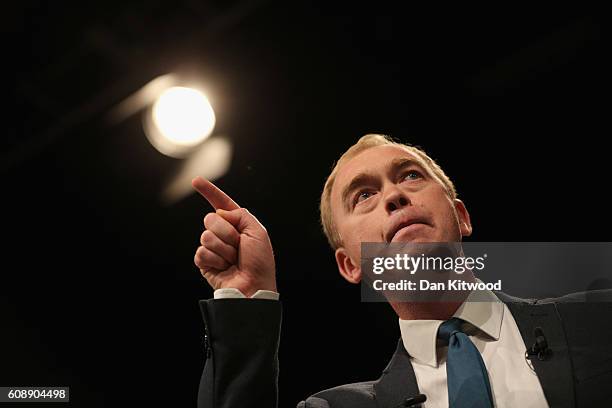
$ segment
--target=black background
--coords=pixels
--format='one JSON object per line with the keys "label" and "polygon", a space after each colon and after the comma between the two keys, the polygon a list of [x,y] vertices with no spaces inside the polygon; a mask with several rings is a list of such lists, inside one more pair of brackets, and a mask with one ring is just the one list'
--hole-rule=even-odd
{"label": "black background", "polygon": [[2,282],[0,286],[0,385],[70,385],[72,406],[101,407],[123,403],[195,406],[200,373],[203,366],[202,326],[197,301],[213,295],[192,262],[208,205],[196,194],[168,207],[160,203],[159,192],[180,161],[160,155],[144,138],[139,115],[112,127],[104,118],[110,108],[156,76],[181,68],[199,73],[210,87],[218,119],[216,132],[229,136],[235,147],[231,170],[216,183],[268,227],[276,254],[278,282],[284,306],[280,388],[281,406],[292,406],[311,393],[338,384],[378,378],[399,337],[397,318],[386,304],[361,304],[359,289],[342,281],[318,223],[318,198],[333,161],[362,134],[379,131],[424,148],[451,176],[473,219],[473,241],[608,241],[610,228],[609,183],[609,72],[602,11],[595,8],[501,4],[495,7],[451,8],[438,3],[432,10],[376,4],[335,6],[325,3],[245,2],[118,2],[68,3],[27,1],[6,13],[5,62],[7,90],[1,162],[2,192]]}

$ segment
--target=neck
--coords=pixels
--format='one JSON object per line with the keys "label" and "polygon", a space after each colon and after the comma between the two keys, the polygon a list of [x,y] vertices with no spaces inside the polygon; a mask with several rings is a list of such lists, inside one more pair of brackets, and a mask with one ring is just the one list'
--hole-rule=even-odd
{"label": "neck", "polygon": [[[469,291],[454,292],[453,301],[411,302],[399,302],[389,301],[390,305],[395,311],[400,319],[405,320],[447,320],[451,318],[470,293]],[[476,280],[472,272],[468,270],[462,280],[469,282],[475,282]]]}
{"label": "neck", "polygon": [[462,303],[462,301],[456,301],[452,302],[390,302],[390,304],[397,314],[400,319],[405,320],[447,320],[451,318]]}

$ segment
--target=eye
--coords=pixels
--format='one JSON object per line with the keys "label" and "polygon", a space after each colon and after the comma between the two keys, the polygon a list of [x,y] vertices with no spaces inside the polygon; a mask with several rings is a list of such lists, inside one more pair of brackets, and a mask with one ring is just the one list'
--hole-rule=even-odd
{"label": "eye", "polygon": [[402,181],[407,180],[415,180],[421,178],[423,178],[423,176],[419,171],[413,170],[411,170],[404,174]]}
{"label": "eye", "polygon": [[374,192],[368,191],[362,191],[358,193],[355,200],[355,204],[359,204],[359,203],[364,201],[374,195]]}

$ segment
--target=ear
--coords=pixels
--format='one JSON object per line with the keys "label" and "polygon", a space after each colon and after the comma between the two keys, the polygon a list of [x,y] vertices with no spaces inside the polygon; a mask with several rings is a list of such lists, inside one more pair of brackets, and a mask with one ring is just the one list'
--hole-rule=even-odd
{"label": "ear", "polygon": [[455,207],[459,220],[461,235],[466,237],[472,235],[472,226],[469,214],[463,202],[458,199],[454,200]]}
{"label": "ear", "polygon": [[349,282],[354,284],[358,284],[361,280],[361,272],[360,265],[354,263],[350,256],[345,248],[341,247],[335,251],[335,256],[338,268],[341,275]]}

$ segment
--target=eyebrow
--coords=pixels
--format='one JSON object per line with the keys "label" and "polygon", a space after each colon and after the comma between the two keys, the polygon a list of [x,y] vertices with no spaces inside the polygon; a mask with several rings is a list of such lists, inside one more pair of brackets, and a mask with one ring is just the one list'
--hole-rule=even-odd
{"label": "eyebrow", "polygon": [[[350,210],[350,205],[347,201],[352,192],[362,186],[368,184],[373,184],[378,177],[372,173],[362,172],[355,176],[347,186],[342,191],[341,197],[343,205],[347,211]],[[396,158],[391,161],[389,166],[388,166],[390,174],[396,173],[405,168],[415,165],[422,169],[424,168],[419,161],[413,159],[403,158]]]}

